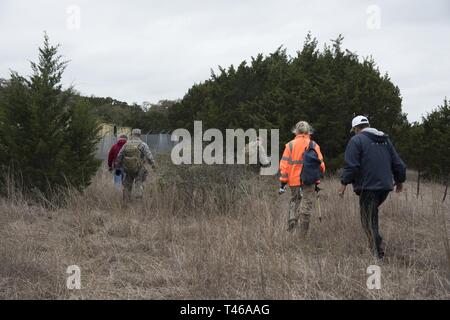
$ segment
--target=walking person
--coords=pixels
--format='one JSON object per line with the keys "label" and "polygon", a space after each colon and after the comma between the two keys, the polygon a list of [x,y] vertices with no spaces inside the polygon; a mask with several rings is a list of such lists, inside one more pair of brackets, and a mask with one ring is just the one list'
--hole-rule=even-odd
{"label": "walking person", "polygon": [[[255,173],[261,175],[262,169],[271,166],[271,159],[267,155],[267,153],[264,147],[264,144],[261,138],[257,137],[255,141],[252,141],[245,145],[244,149],[245,159],[249,162],[245,165],[250,169],[250,171]],[[255,161],[257,163],[251,163]]]}
{"label": "walking person", "polygon": [[281,185],[280,190],[280,194],[284,193],[287,185],[289,185],[291,192],[291,197],[289,205],[288,226],[288,231],[292,232],[296,229],[301,219],[301,228],[302,236],[306,237],[309,229],[310,217],[313,208],[313,204],[316,196],[315,192],[321,178],[325,172],[325,165],[319,145],[311,139],[312,129],[309,123],[305,121],[300,121],[296,125],[293,131],[295,138],[286,145],[280,164],[280,179]]}
{"label": "walking person", "polygon": [[114,183],[116,187],[116,188],[120,188],[122,184],[123,174],[123,169],[118,166],[117,163],[117,158],[120,151],[127,141],[128,138],[126,134],[121,134],[118,139],[117,143],[114,144],[111,148],[108,155],[108,164],[109,172],[112,172],[114,176]]}
{"label": "walking person", "polygon": [[371,128],[367,117],[362,116],[358,116],[353,119],[351,132],[355,132],[355,136],[350,139],[345,152],[345,164],[342,174],[339,194],[342,198],[348,184],[353,184],[354,191],[359,197],[361,221],[369,243],[369,247],[376,258],[381,259],[384,257],[384,250],[381,236],[379,232],[379,207],[386,199],[389,193],[396,187],[396,192],[401,192],[406,178],[406,166],[399,156],[390,139],[386,134],[374,128]]}
{"label": "walking person", "polygon": [[141,199],[143,198],[143,185],[148,175],[148,171],[145,166],[147,163],[151,165],[154,170],[155,168],[155,162],[152,154],[147,144],[141,140],[141,129],[133,129],[131,138],[122,148],[119,153],[117,161],[118,165],[119,166],[124,169],[125,175],[123,181],[123,195],[124,203],[126,204],[131,201],[133,192],[136,196],[136,198]]}

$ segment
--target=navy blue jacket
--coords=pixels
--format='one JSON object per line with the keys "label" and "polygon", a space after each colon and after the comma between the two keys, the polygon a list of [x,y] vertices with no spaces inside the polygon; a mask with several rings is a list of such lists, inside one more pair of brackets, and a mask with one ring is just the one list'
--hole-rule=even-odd
{"label": "navy blue jacket", "polygon": [[352,183],[355,192],[358,194],[363,190],[382,190],[393,191],[394,182],[399,183],[403,183],[406,179],[406,166],[399,156],[388,136],[382,132],[372,128],[368,128],[361,133],[354,136],[348,143],[345,153],[345,165],[340,182],[345,185]]}

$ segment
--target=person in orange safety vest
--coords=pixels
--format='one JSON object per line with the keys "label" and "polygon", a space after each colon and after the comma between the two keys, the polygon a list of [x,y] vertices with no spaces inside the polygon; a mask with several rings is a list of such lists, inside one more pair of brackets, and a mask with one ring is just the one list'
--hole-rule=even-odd
{"label": "person in orange safety vest", "polygon": [[280,164],[280,181],[281,183],[280,194],[285,192],[286,185],[289,185],[291,192],[291,197],[289,206],[288,231],[293,232],[296,228],[300,218],[302,235],[306,237],[309,227],[310,217],[313,207],[315,196],[316,187],[320,182],[320,180],[313,181],[311,185],[303,182],[301,177],[302,173],[304,156],[305,152],[312,148],[315,151],[320,165],[319,169],[323,175],[325,172],[325,165],[319,145],[311,140],[312,128],[308,122],[304,121],[300,121],[296,125],[293,132],[296,136],[294,140],[290,141],[286,146]]}

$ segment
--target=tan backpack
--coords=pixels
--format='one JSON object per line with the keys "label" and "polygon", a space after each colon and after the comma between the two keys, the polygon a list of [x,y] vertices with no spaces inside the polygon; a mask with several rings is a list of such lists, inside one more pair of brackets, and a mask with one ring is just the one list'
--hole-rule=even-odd
{"label": "tan backpack", "polygon": [[142,166],[141,153],[139,149],[140,143],[142,142],[136,141],[137,142],[132,141],[128,141],[123,147],[123,157],[124,155],[123,162],[123,167],[126,173],[132,175],[137,175]]}

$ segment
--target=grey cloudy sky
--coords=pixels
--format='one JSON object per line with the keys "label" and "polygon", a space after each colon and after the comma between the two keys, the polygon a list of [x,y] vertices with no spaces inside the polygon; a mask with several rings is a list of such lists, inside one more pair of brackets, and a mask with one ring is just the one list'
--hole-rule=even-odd
{"label": "grey cloudy sky", "polygon": [[322,46],[342,33],[345,38],[344,47],[363,56],[372,55],[383,73],[388,72],[394,83],[400,87],[403,98],[403,109],[411,120],[419,120],[421,115],[441,104],[444,98],[450,94],[450,0],[418,1],[402,0],[388,1],[332,0],[304,1],[209,0],[127,1],[42,0],[38,1],[0,0],[0,77],[8,78],[10,68],[23,74],[30,74],[29,60],[37,60],[37,46],[42,44],[43,30],[47,30],[52,42],[61,44],[61,53],[71,61],[64,78],[64,84],[74,84],[77,90],[87,95],[109,96],[129,103],[181,98],[193,84],[206,80],[210,75],[210,69],[239,63],[261,52],[267,54],[283,45],[292,56],[301,48],[306,35],[310,30]]}

